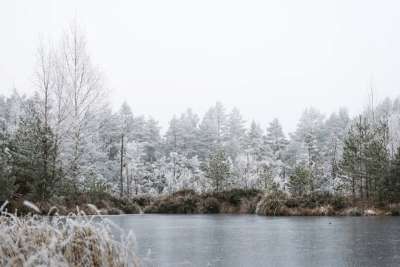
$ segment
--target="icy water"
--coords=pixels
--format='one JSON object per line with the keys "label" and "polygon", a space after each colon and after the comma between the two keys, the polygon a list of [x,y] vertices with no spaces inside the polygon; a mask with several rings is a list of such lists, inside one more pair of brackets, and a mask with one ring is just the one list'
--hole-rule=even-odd
{"label": "icy water", "polygon": [[284,266],[400,266],[400,218],[392,217],[266,217],[251,215],[124,215],[107,217],[126,231],[133,230],[136,236],[139,256],[150,258],[149,266]]}

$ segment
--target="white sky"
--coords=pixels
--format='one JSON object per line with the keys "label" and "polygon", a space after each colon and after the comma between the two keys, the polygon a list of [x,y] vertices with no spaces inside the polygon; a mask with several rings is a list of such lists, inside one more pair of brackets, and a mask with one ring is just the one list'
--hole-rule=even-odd
{"label": "white sky", "polygon": [[397,96],[400,92],[400,1],[356,1],[266,0],[254,1],[212,0],[192,1],[188,0],[100,1],[1,0],[0,8],[0,93],[9,93],[14,85],[20,92],[31,92],[35,55],[41,36],[56,42],[75,16],[87,35],[88,45],[92,59],[106,75],[107,85],[111,91],[110,100],[116,108],[124,99],[131,105],[135,113],[154,116],[165,127],[172,115],[180,113],[188,107],[201,114],[219,99],[228,108],[237,106],[248,121],[255,119],[264,126],[276,116],[280,119],[286,131],[293,130],[304,107],[314,106],[326,114],[336,110],[341,106],[347,106],[351,113],[358,112],[367,102],[368,89],[372,79],[378,101],[387,96]]}

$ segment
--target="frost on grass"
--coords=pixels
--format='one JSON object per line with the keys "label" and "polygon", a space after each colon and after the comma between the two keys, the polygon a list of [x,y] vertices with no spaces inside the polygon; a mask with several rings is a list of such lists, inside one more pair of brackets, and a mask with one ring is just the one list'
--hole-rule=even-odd
{"label": "frost on grass", "polygon": [[[135,240],[133,234],[122,235],[122,231],[117,229],[112,223],[97,216],[81,216],[85,213],[79,210],[74,214],[67,216],[57,216],[47,217],[32,215],[21,217],[0,210],[0,266],[116,266],[139,266],[139,261],[135,254]],[[116,239],[113,233],[120,232],[120,238]]]}

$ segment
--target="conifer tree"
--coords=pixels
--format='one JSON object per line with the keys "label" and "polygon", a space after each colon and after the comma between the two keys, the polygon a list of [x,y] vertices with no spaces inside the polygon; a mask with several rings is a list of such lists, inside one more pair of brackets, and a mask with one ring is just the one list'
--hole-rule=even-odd
{"label": "conifer tree", "polygon": [[230,175],[230,163],[225,153],[221,148],[209,156],[205,171],[205,176],[210,180],[212,187],[214,191],[218,192],[224,189],[226,183]]}
{"label": "conifer tree", "polygon": [[288,142],[283,132],[282,127],[278,119],[275,118],[269,125],[267,128],[266,141],[272,151],[273,155],[276,160],[282,160],[284,152],[288,144]]}
{"label": "conifer tree", "polygon": [[310,172],[308,168],[303,166],[297,166],[294,171],[294,172],[289,178],[288,187],[291,194],[296,197],[302,196],[311,192],[312,192],[312,185],[311,176]]}
{"label": "conifer tree", "polygon": [[394,158],[391,162],[390,170],[387,175],[385,180],[384,187],[384,192],[385,200],[386,200],[390,202],[399,202],[400,200],[400,147],[398,147],[397,151]]}
{"label": "conifer tree", "polygon": [[210,108],[203,117],[203,118],[199,126],[199,155],[200,159],[204,160],[212,153],[217,149],[223,148],[224,144],[224,139],[226,132],[226,116],[225,109],[221,103],[217,101],[216,105]]}
{"label": "conifer tree", "polygon": [[10,155],[8,146],[9,140],[8,134],[6,133],[6,129],[5,120],[0,117],[0,201],[4,201],[10,198],[15,189],[15,180],[10,174]]}
{"label": "conifer tree", "polygon": [[10,143],[10,147],[12,175],[15,178],[18,192],[24,195],[30,195],[37,199],[44,200],[48,199],[57,187],[60,177],[58,171],[55,166],[51,164],[56,156],[54,137],[50,128],[45,126],[38,113],[34,101],[31,100],[26,103],[26,109],[25,116],[21,117],[18,129],[14,137]]}
{"label": "conifer tree", "polygon": [[225,145],[228,156],[233,160],[240,154],[245,147],[246,130],[244,125],[245,121],[237,108],[233,108],[231,112],[228,115],[225,137]]}

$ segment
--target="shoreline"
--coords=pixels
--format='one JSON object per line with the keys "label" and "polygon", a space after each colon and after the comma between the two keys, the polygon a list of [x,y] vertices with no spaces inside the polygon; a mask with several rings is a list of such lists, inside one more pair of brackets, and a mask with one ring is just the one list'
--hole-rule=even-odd
{"label": "shoreline", "polygon": [[105,194],[89,197],[85,195],[80,195],[74,200],[61,199],[43,202],[33,202],[40,212],[36,212],[28,207],[20,200],[11,200],[5,209],[10,213],[17,213],[18,215],[37,214],[50,216],[55,215],[67,215],[72,213],[86,215],[109,215],[132,214],[247,214],[255,214],[263,216],[400,216],[400,203],[395,203],[383,205],[374,205],[370,203],[358,202],[354,206],[349,199],[341,196],[329,195],[315,195],[298,198],[289,197],[285,192],[274,192],[266,194],[256,190],[246,190],[239,189],[222,192],[200,194],[190,190],[180,191],[170,195],[156,196],[136,196],[129,199],[121,199]]}

